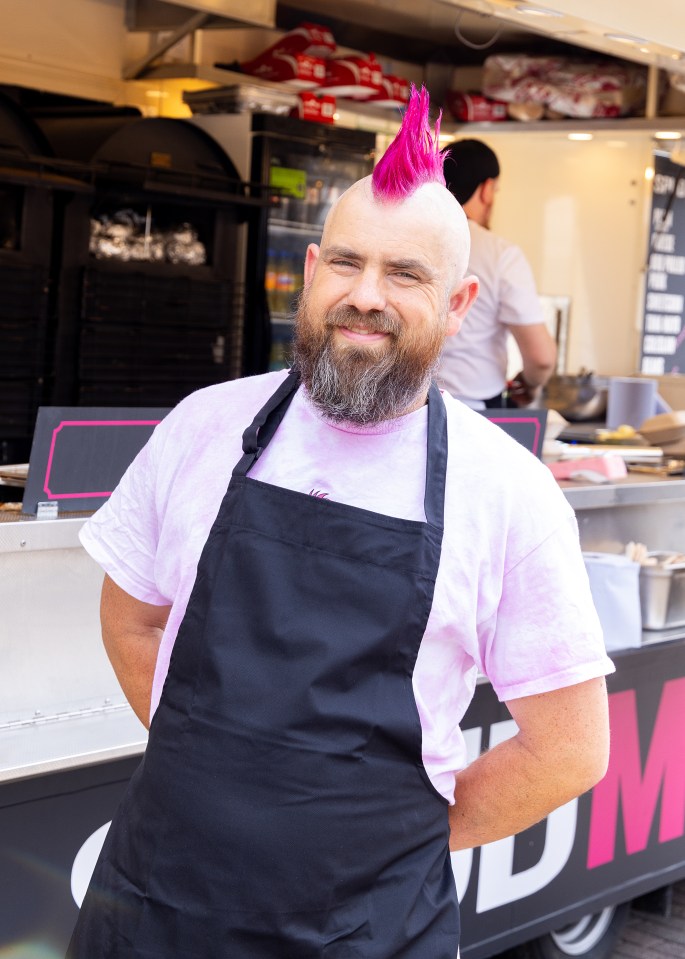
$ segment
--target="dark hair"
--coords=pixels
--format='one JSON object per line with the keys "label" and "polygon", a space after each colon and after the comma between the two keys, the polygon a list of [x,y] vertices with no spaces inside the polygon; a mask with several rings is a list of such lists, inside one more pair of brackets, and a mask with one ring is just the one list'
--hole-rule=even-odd
{"label": "dark hair", "polygon": [[372,180],[373,192],[377,199],[393,202],[397,202],[409,196],[424,183],[434,182],[445,185],[443,170],[444,158],[438,146],[440,125],[442,112],[438,117],[432,134],[429,119],[429,94],[423,85],[418,92],[412,83],[410,96],[400,129],[373,171]]}
{"label": "dark hair", "polygon": [[445,155],[444,175],[447,187],[461,205],[467,202],[482,183],[489,179],[496,179],[500,173],[499,163],[496,155],[492,149],[480,140],[474,139],[463,139],[452,143],[442,151]]}

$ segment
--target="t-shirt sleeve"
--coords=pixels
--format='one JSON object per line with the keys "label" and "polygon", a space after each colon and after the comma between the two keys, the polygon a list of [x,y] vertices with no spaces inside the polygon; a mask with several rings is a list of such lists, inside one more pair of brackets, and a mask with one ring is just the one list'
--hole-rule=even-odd
{"label": "t-shirt sleeve", "polygon": [[525,256],[518,246],[508,245],[501,255],[499,261],[499,321],[506,325],[527,325],[545,322],[532,270]]}
{"label": "t-shirt sleeve", "polygon": [[501,701],[542,693],[588,680],[614,671],[614,666],[606,653],[601,626],[593,603],[587,574],[579,546],[575,516],[570,514],[556,529],[509,570],[504,577],[501,597],[496,614],[479,628],[484,671]]}
{"label": "t-shirt sleeve", "polygon": [[109,499],[88,521],[81,529],[80,540],[85,549],[113,580],[119,586],[136,599],[155,605],[169,605],[171,601],[160,593],[155,582],[155,566],[159,525],[155,495],[155,482],[159,437],[159,427],[129,467]]}

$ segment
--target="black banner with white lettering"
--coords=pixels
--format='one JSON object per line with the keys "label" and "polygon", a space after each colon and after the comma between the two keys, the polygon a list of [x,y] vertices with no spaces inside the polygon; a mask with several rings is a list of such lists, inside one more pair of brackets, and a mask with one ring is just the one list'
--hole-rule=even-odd
{"label": "black banner with white lettering", "polygon": [[[514,837],[451,856],[461,902],[462,924],[461,959],[484,959],[614,904],[626,901],[685,877],[685,638],[613,654],[617,672],[608,678],[612,735],[611,759],[606,777],[589,793],[561,807],[540,824]],[[0,783],[0,956],[54,959],[62,957],[110,821],[138,759],[134,757]],[[499,702],[489,682],[479,683],[463,724],[470,759],[514,735],[517,729],[506,707]],[[16,735],[16,730],[5,729],[4,736]]]}
{"label": "black banner with white lettering", "polygon": [[[520,835],[451,856],[462,907],[461,959],[484,959],[611,905],[626,901],[685,877],[685,640],[681,639],[633,650],[612,653],[617,669],[608,679],[611,729],[611,755],[607,775],[592,791],[556,810],[544,822]],[[480,685],[462,724],[471,758],[515,734],[515,724],[488,684]]]}
{"label": "black banner with white lettering", "polygon": [[665,153],[655,153],[649,240],[643,314],[640,372],[649,375],[685,372],[685,166],[674,163]]}

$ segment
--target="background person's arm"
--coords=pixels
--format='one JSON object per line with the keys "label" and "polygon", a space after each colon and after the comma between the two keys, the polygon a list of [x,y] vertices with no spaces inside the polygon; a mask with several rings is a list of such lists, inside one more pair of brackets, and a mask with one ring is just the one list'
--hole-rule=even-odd
{"label": "background person's arm", "polygon": [[479,757],[456,776],[455,806],[449,808],[451,833],[450,848],[456,850],[478,846],[520,832],[546,817],[551,811],[591,788],[603,777],[607,767],[609,748],[609,733],[606,685],[602,677],[546,693],[509,701],[507,706],[519,729],[513,738],[499,744]]}
{"label": "background person's arm", "polygon": [[[548,380],[554,371],[557,357],[557,349],[556,344],[544,323],[526,325],[511,325],[507,326],[515,341],[521,354],[523,366],[521,371],[512,381],[513,385],[520,379],[530,395],[529,398],[523,397],[523,402],[516,405],[525,405],[535,399],[540,389]],[[517,403],[516,396],[512,396],[513,401]]]}
{"label": "background person's arm", "polygon": [[170,610],[170,606],[158,606],[139,601],[120,588],[107,574],[104,580],[101,597],[101,621],[104,646],[118,680],[127,699],[137,716],[145,726],[149,728],[151,695],[158,650]]}

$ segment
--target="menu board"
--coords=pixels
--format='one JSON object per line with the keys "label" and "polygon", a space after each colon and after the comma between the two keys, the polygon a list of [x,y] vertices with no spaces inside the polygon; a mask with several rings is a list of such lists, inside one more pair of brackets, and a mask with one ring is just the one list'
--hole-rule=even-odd
{"label": "menu board", "polygon": [[22,507],[24,513],[37,513],[38,503],[56,503],[60,511],[95,510],[105,502],[129,465],[150,437],[155,427],[168,412],[169,408],[115,408],[39,407]]}
{"label": "menu board", "polygon": [[654,172],[642,330],[640,371],[644,374],[655,375],[685,372],[685,166],[673,162],[667,154],[657,152],[654,156]]}
{"label": "menu board", "polygon": [[542,458],[544,436],[548,409],[524,407],[519,409],[511,408],[491,408],[478,411],[492,422],[498,425],[514,439],[539,458]]}

